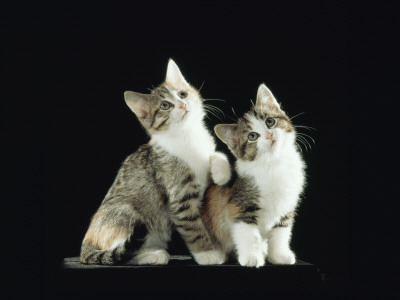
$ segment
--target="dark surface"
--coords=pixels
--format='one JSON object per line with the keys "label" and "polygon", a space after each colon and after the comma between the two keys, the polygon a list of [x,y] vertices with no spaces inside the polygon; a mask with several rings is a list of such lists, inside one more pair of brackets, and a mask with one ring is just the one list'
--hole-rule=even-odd
{"label": "dark surface", "polygon": [[119,294],[149,296],[197,294],[213,298],[219,295],[259,295],[277,292],[324,292],[325,288],[322,276],[316,266],[306,262],[300,261],[293,265],[287,266],[280,266],[267,263],[263,268],[246,268],[234,263],[230,263],[222,265],[204,266],[199,266],[188,256],[172,256],[168,266],[141,266],[129,265],[115,266],[81,265],[78,257],[65,258],[52,281],[50,296],[82,295],[99,296]]}

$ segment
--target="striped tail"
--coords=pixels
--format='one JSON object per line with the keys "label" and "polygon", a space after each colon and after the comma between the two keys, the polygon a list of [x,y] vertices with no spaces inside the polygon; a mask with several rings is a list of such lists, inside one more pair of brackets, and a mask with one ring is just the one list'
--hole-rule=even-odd
{"label": "striped tail", "polygon": [[128,241],[124,241],[126,242],[120,244],[116,247],[112,249],[102,250],[99,249],[89,242],[84,242],[81,247],[80,260],[82,264],[94,264],[113,265],[118,264],[126,260],[131,256],[126,250]]}

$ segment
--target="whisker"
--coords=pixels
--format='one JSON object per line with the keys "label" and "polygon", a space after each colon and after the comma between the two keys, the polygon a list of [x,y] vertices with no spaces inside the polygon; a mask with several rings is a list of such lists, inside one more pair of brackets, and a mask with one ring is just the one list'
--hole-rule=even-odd
{"label": "whisker", "polygon": [[235,112],[233,108],[234,107],[231,107],[232,111],[237,119],[238,119],[238,117]]}
{"label": "whisker", "polygon": [[315,145],[315,140],[310,136],[308,134],[297,132],[298,135],[304,136],[310,138],[308,139],[312,139],[311,140]]}
{"label": "whisker", "polygon": [[198,92],[200,92],[205,82],[205,81],[204,79],[199,89],[198,88]]}
{"label": "whisker", "polygon": [[204,108],[207,113],[209,113],[218,119],[222,121],[221,117],[217,114],[211,110],[206,108]]}
{"label": "whisker", "polygon": [[253,108],[255,108],[255,105],[252,99],[250,99],[250,101],[252,104]]}
{"label": "whisker", "polygon": [[311,146],[309,142],[303,137],[302,136],[298,136],[298,139],[301,143],[302,141],[304,145],[305,143],[306,149],[307,150],[308,150],[307,148],[307,144],[309,148],[311,151]]}
{"label": "whisker", "polygon": [[218,101],[225,102],[227,101],[222,99],[218,99],[206,98],[208,99],[204,98],[202,99],[205,101]]}
{"label": "whisker", "polygon": [[296,117],[305,113],[306,112],[302,112],[298,114],[297,114],[294,116],[290,118],[290,120],[294,119]]}
{"label": "whisker", "polygon": [[318,130],[316,128],[308,126],[300,125],[292,125],[296,128],[304,128],[310,130]]}
{"label": "whisker", "polygon": [[213,105],[207,104],[204,105],[209,108],[219,112],[223,115],[224,115],[224,112],[219,108]]}
{"label": "whisker", "polygon": [[302,151],[303,153],[301,146],[300,147],[299,143],[295,142],[295,143],[302,154]]}
{"label": "whisker", "polygon": [[305,144],[303,140],[299,139],[296,140],[301,143],[305,148],[306,151],[308,151],[307,145]]}

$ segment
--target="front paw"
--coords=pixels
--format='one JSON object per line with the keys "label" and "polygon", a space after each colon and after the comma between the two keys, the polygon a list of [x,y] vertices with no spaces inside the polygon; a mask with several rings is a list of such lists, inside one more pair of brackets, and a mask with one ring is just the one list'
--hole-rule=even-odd
{"label": "front paw", "polygon": [[287,251],[272,253],[270,253],[268,257],[269,262],[270,262],[273,264],[278,264],[289,265],[294,264],[296,260],[295,257],[294,253],[290,250],[285,250]]}
{"label": "front paw", "polygon": [[225,156],[221,154],[217,153],[215,154],[210,156],[210,158],[211,176],[215,184],[219,185],[223,185],[225,184],[230,180],[231,176],[231,171],[229,162]]}
{"label": "front paw", "polygon": [[225,254],[222,252],[218,250],[212,250],[208,251],[201,252],[195,253],[193,253],[193,256],[196,262],[201,265],[206,265],[221,264],[225,262],[226,258]]}
{"label": "front paw", "polygon": [[144,250],[137,255],[133,258],[132,263],[140,265],[147,265],[145,264],[154,265],[165,265],[168,263],[170,256],[165,250],[161,249],[157,250]]}
{"label": "front paw", "polygon": [[254,253],[243,254],[239,255],[238,260],[241,266],[251,267],[255,267],[258,268],[264,265],[265,263],[264,255],[262,251],[252,252]]}

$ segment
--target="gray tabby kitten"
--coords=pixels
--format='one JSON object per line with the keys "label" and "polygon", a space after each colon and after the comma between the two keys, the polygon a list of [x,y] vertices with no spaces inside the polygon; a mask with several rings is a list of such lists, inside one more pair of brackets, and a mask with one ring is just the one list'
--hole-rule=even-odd
{"label": "gray tabby kitten", "polygon": [[[221,264],[224,260],[224,254],[214,248],[210,237],[200,217],[199,210],[205,189],[209,184],[211,170],[214,180],[219,184],[225,184],[230,178],[229,164],[225,156],[215,152],[215,144],[213,138],[205,127],[203,121],[205,115],[202,100],[197,90],[188,84],[173,60],[169,60],[165,82],[156,88],[149,94],[142,94],[134,92],[125,92],[125,101],[151,137],[150,142],[142,146],[125,160],[114,182],[91,221],[89,228],[84,238],[81,249],[81,262],[85,264],[115,264],[122,261],[126,254],[126,245],[138,225],[145,225],[147,232],[144,243],[133,257],[133,264],[168,264],[167,244],[171,235],[171,230],[175,227],[183,238],[197,263],[202,264]],[[215,167],[210,170],[210,159]]]}
{"label": "gray tabby kitten", "polygon": [[289,245],[295,212],[305,182],[304,163],[296,145],[296,133],[291,121],[268,88],[262,84],[258,89],[256,105],[235,124],[220,124],[215,127],[216,134],[226,144],[237,159],[236,164],[237,177],[230,186],[211,186],[206,194],[206,202],[202,212],[203,220],[211,233],[220,249],[225,253],[235,253],[240,264],[244,266],[257,267],[264,265],[266,256],[271,263],[278,264],[295,264],[295,256]]}

